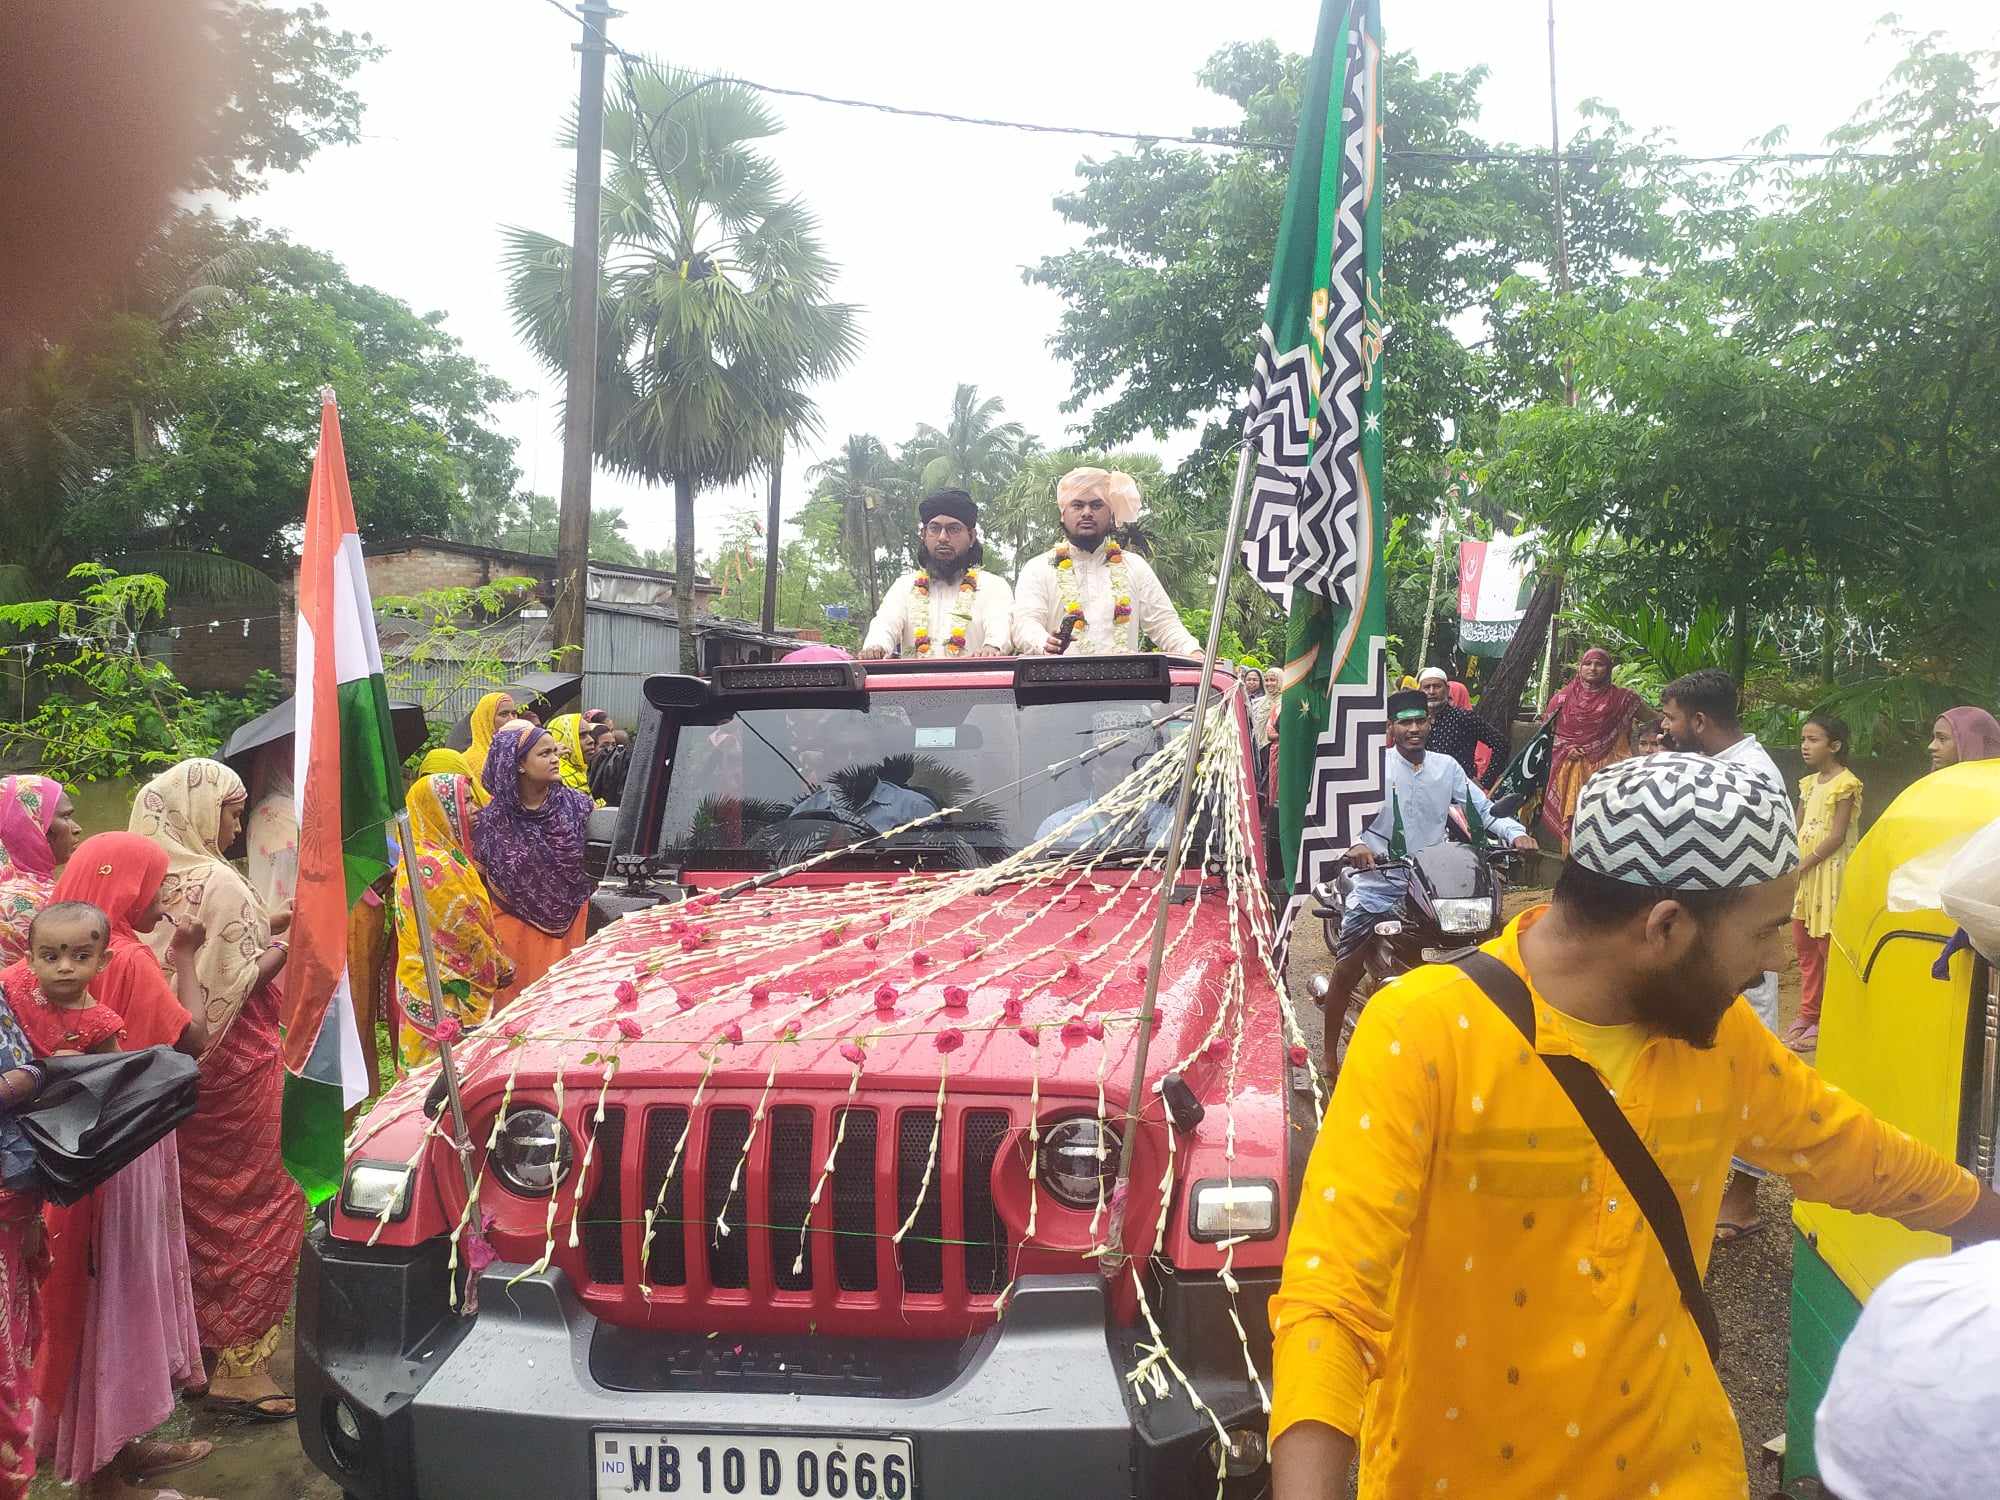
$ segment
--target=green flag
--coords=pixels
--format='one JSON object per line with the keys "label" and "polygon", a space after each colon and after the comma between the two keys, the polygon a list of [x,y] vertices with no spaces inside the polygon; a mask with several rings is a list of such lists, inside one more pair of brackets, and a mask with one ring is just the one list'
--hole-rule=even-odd
{"label": "green flag", "polygon": [[1294,896],[1286,919],[1381,806],[1385,794],[1386,706],[1381,341],[1380,0],[1324,0],[1303,99],[1245,428],[1256,458],[1243,558],[1260,585],[1289,607],[1288,644],[1279,732],[1279,821],[1284,860]]}
{"label": "green flag", "polygon": [[1391,795],[1392,822],[1390,834],[1387,840],[1387,854],[1390,859],[1400,860],[1408,857],[1408,847],[1399,802],[1392,790]]}
{"label": "green flag", "polygon": [[1484,851],[1490,839],[1490,831],[1485,820],[1482,816],[1477,801],[1472,796],[1468,796],[1464,805],[1464,812],[1470,845],[1475,851]]}
{"label": "green flag", "polygon": [[1525,824],[1532,814],[1535,803],[1545,791],[1552,762],[1559,710],[1550,716],[1507,765],[1493,787],[1491,794],[1494,801],[1509,796],[1520,797],[1520,819]]}

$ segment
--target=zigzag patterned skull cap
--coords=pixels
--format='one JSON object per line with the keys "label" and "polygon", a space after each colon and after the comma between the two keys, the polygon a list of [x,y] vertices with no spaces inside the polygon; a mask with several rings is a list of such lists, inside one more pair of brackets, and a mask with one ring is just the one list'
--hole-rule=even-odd
{"label": "zigzag patterned skull cap", "polygon": [[1771,882],[1796,869],[1799,857],[1792,807],[1781,790],[1742,768],[1697,754],[1665,753],[1618,763],[1588,779],[1581,791],[1572,822],[1570,858],[1591,871],[1620,882],[1667,890],[1732,890]]}

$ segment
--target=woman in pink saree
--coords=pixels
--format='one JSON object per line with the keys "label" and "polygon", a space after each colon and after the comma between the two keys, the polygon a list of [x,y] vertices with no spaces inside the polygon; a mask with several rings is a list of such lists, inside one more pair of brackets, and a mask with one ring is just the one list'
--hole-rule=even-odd
{"label": "woman in pink saree", "polygon": [[48,777],[14,774],[0,779],[0,967],[26,956],[29,927],[36,912],[49,901],[59,867],[67,861],[81,836],[70,798],[60,783]]}

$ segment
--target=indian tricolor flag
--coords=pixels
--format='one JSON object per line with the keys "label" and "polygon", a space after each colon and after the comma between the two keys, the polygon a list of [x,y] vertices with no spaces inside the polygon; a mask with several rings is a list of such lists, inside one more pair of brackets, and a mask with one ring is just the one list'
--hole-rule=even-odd
{"label": "indian tricolor flag", "polygon": [[385,825],[396,812],[401,781],[372,607],[352,505],[336,404],[331,390],[323,391],[321,438],[309,488],[298,602],[295,781],[300,834],[296,899],[285,978],[283,1155],[288,1169],[314,1205],[335,1194],[341,1182],[345,1112],[366,1097],[364,1053],[347,971],[347,932],[351,905],[389,868]]}

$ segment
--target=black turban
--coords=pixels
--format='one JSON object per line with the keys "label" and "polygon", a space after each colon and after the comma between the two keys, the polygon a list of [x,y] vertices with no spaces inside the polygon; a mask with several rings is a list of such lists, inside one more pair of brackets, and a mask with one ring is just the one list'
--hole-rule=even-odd
{"label": "black turban", "polygon": [[959,520],[970,530],[977,530],[979,509],[968,492],[958,489],[946,489],[933,492],[920,503],[918,515],[920,526],[939,516],[943,516]]}

